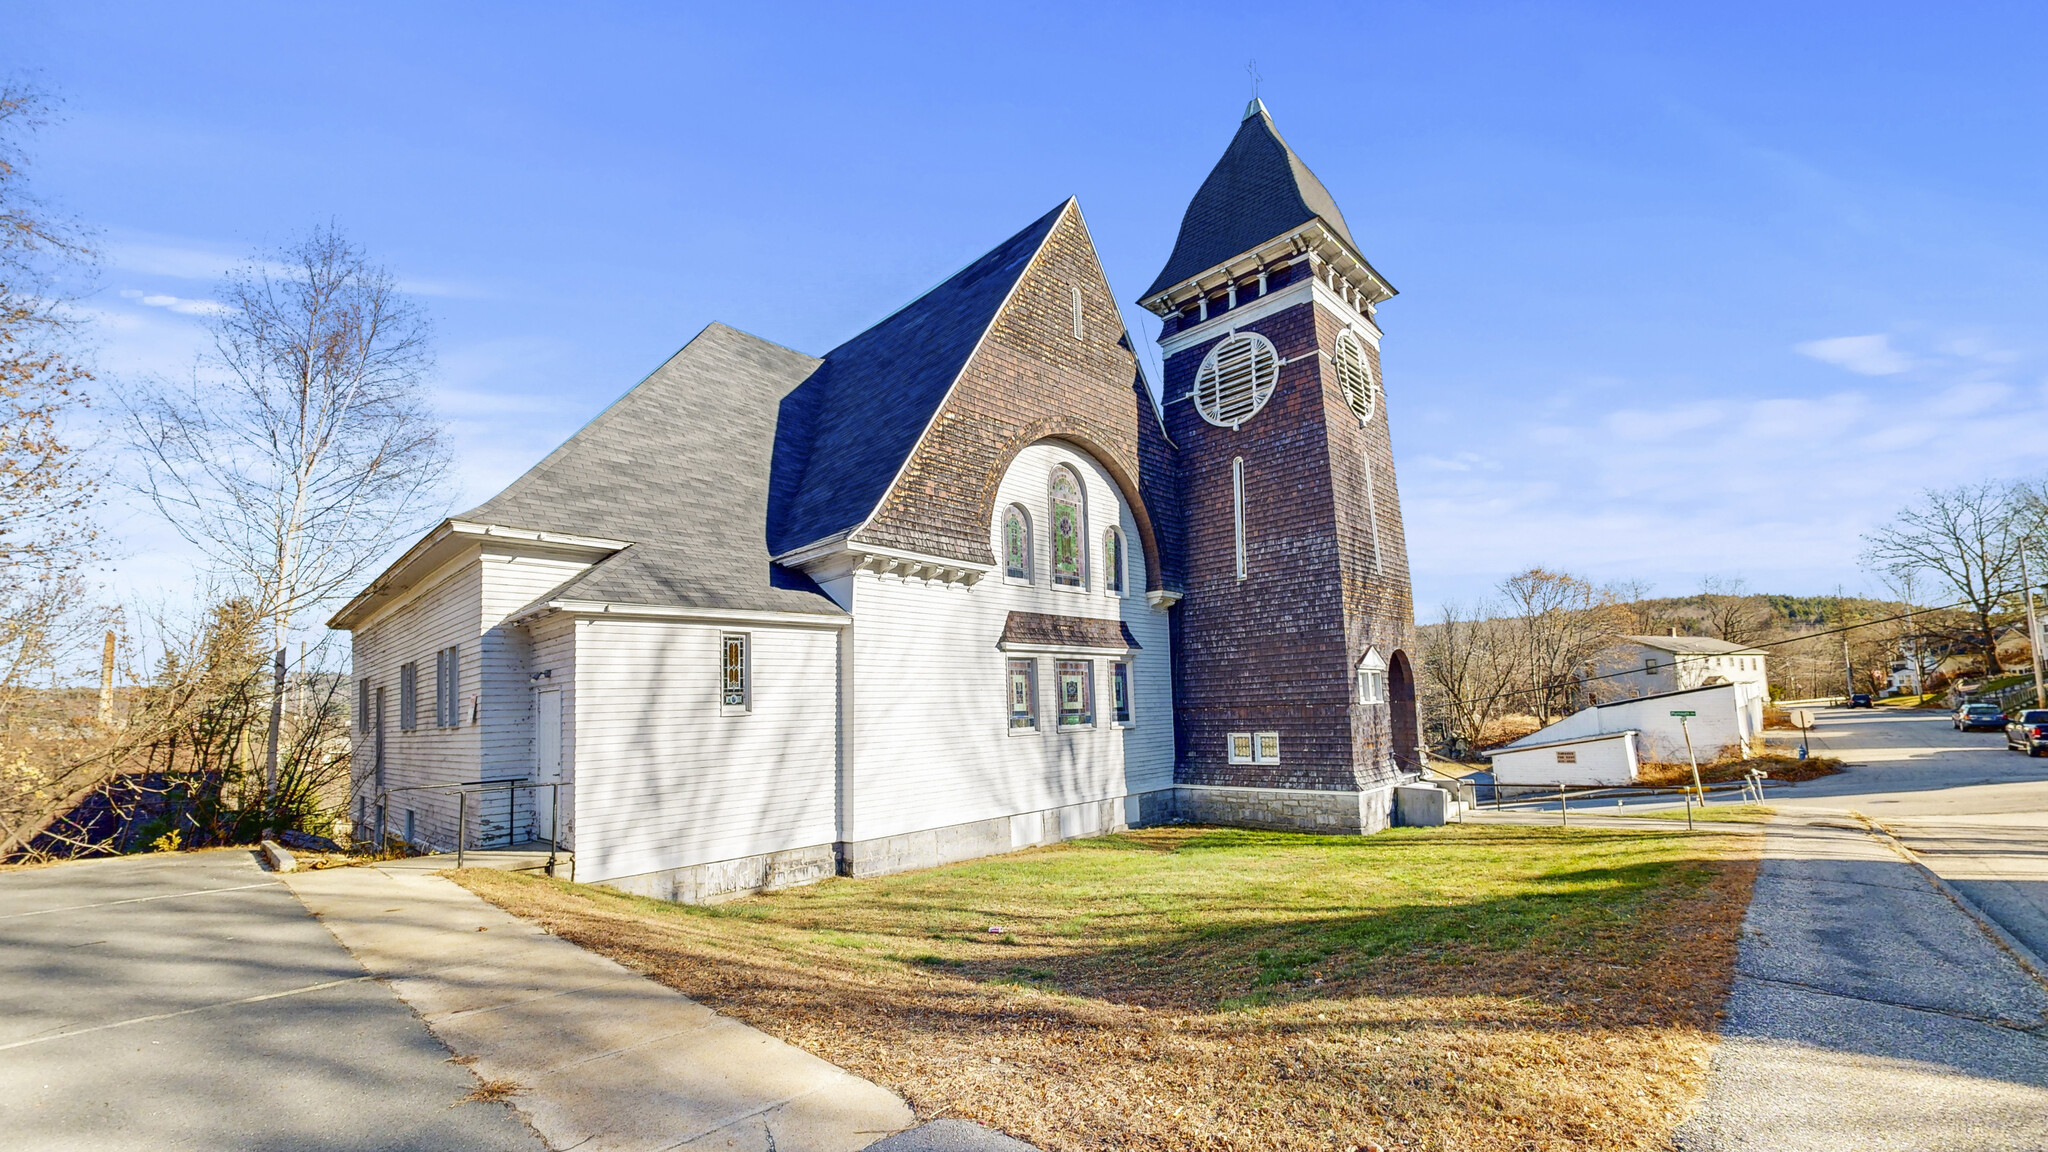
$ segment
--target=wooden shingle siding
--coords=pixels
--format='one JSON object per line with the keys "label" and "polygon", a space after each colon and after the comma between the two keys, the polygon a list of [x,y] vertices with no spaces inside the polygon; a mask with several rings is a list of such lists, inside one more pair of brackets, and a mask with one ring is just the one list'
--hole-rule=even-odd
{"label": "wooden shingle siding", "polygon": [[[577,872],[579,880],[598,881],[833,842],[835,834],[838,634],[837,630],[600,619],[576,625],[575,670],[574,723]],[[723,715],[719,706],[721,634],[746,631],[752,643],[752,706],[749,712]],[[546,663],[544,642],[536,640],[537,663]]]}
{"label": "wooden shingle siding", "polygon": [[[1049,585],[1049,541],[1035,533],[1032,585],[1016,585],[994,573],[970,588],[865,574],[854,577],[854,807],[849,838],[862,840],[1130,795],[1173,785],[1173,738],[1167,616],[1150,608],[1141,592],[1109,596],[1101,590],[1101,529],[1114,520],[1134,539],[1136,524],[1109,473],[1091,458],[1063,443],[1046,440],[1021,450],[1004,476],[984,532],[993,540],[1001,508],[1020,502],[1041,522],[1047,515],[1047,476],[1057,463],[1074,467],[1087,495],[1088,586],[1079,590]],[[1039,654],[1040,731],[1014,737],[1008,729],[1006,655],[997,645],[1012,610],[1119,621],[1143,647],[1133,663],[1135,726],[1115,728],[1108,713],[1108,660],[1094,656],[1098,726],[1080,731],[1057,731],[1051,654]],[[1127,558],[1130,588],[1145,587],[1144,557],[1134,548]]]}

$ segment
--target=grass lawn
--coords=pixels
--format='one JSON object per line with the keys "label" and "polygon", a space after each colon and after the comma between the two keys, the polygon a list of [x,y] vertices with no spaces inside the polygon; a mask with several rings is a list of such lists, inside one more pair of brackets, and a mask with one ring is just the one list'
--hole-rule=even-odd
{"label": "grass lawn", "polygon": [[965,1115],[1050,1149],[1660,1149],[1702,1089],[1717,1011],[1726,994],[1761,837],[1737,824],[1693,833],[1471,826],[1335,838],[1194,827],[1154,828],[903,875],[829,882],[711,907],[685,907],[534,876],[470,869],[456,879],[499,905],[904,1095],[922,1118]]}

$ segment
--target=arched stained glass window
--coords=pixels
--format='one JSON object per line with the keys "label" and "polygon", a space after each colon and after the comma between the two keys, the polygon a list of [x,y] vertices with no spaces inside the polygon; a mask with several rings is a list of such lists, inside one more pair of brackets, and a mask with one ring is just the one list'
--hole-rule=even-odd
{"label": "arched stained glass window", "polygon": [[1003,522],[1003,550],[1006,578],[1026,581],[1030,580],[1032,548],[1029,517],[1022,507],[1013,505],[1005,510]]}
{"label": "arched stained glass window", "polygon": [[1054,469],[1050,479],[1052,550],[1052,582],[1057,585],[1080,587],[1085,583],[1084,560],[1085,522],[1082,490],[1078,479],[1070,469],[1063,466]]}
{"label": "arched stained glass window", "polygon": [[1103,556],[1105,568],[1105,590],[1110,593],[1120,595],[1125,592],[1125,564],[1123,539],[1118,529],[1112,528],[1106,531],[1103,544]]}

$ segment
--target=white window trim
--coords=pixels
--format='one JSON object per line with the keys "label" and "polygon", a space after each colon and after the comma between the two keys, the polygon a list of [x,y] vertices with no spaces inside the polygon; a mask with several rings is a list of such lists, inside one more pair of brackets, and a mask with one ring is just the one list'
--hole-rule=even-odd
{"label": "white window trim", "polygon": [[[1103,559],[1103,595],[1112,598],[1121,599],[1129,596],[1130,572],[1128,551],[1130,542],[1120,525],[1109,525],[1104,532],[1105,542],[1113,532],[1118,542],[1118,556],[1114,571],[1106,554]],[[1110,588],[1110,578],[1113,574],[1119,577],[1117,588]]]}
{"label": "white window trim", "polygon": [[[1137,728],[1139,721],[1136,705],[1136,675],[1135,662],[1128,658],[1110,660],[1106,665],[1108,680],[1111,689],[1108,711],[1110,728],[1126,730]],[[1130,719],[1117,721],[1115,713],[1114,685],[1115,667],[1125,668],[1125,691]]]}
{"label": "white window trim", "polygon": [[1247,578],[1246,536],[1244,506],[1244,463],[1242,457],[1234,457],[1232,464],[1235,563],[1236,567],[1236,578],[1241,581]]}
{"label": "white window trim", "polygon": [[[1031,586],[1036,569],[1035,556],[1035,533],[1032,519],[1027,508],[1021,503],[1014,501],[1003,506],[997,525],[997,553],[1004,583],[1015,586]],[[1022,578],[1009,575],[1007,548],[1007,524],[1009,514],[1013,509],[1022,516],[1024,523],[1025,574]]]}
{"label": "white window trim", "polygon": [[[1046,494],[1048,514],[1047,563],[1048,587],[1061,592],[1086,594],[1090,589],[1091,563],[1090,520],[1088,490],[1079,469],[1062,462],[1053,465],[1046,476]],[[1063,469],[1073,481],[1079,494],[1077,511],[1079,516],[1077,558],[1080,569],[1078,583],[1068,584],[1057,579],[1056,560],[1057,515],[1052,488],[1054,476]]]}
{"label": "white window trim", "polygon": [[[753,695],[752,658],[754,653],[753,634],[748,632],[720,631],[716,658],[716,686],[720,716],[750,715]],[[741,675],[744,703],[736,705],[727,703],[725,674],[727,642],[736,637],[743,643]]]}
{"label": "white window trim", "polygon": [[[1250,732],[1227,732],[1226,737],[1226,750],[1227,762],[1232,765],[1247,765],[1256,763],[1256,735]],[[1236,753],[1237,741],[1241,737],[1247,741],[1247,753],[1241,757]]]}
{"label": "white window trim", "polygon": [[[1002,720],[1007,737],[1038,736],[1044,732],[1041,694],[1039,690],[1037,672],[1038,661],[1035,655],[1022,655],[1006,654],[1001,666],[1005,703]],[[1010,725],[1011,715],[1009,708],[1010,664],[1014,660],[1029,660],[1031,669],[1032,724],[1028,727],[1014,727]]]}
{"label": "white window trim", "polygon": [[[1282,763],[1279,733],[1276,731],[1253,731],[1253,758],[1252,763],[1260,765],[1276,765]],[[1267,737],[1271,737],[1274,748],[1274,755],[1270,759],[1260,754]]]}
{"label": "white window trim", "polygon": [[1087,664],[1087,699],[1090,706],[1090,720],[1086,723],[1069,725],[1061,722],[1063,715],[1058,683],[1060,658],[1056,658],[1053,662],[1055,697],[1055,706],[1053,710],[1054,730],[1062,734],[1092,732],[1104,727],[1101,698],[1095,678],[1097,659],[1069,648],[1060,650],[1067,661]]}

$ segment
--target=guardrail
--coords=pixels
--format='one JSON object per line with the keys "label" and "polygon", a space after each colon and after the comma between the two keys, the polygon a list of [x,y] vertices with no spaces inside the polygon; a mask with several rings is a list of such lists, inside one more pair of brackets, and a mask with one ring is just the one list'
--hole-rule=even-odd
{"label": "guardrail", "polygon": [[[455,849],[458,869],[463,866],[467,849],[470,801],[472,794],[481,798],[500,793],[506,796],[506,838],[509,846],[518,819],[517,795],[520,791],[549,792],[549,825],[545,839],[549,849],[544,872],[551,877],[555,874],[559,849],[562,789],[574,787],[570,782],[538,782],[516,778],[507,778],[440,785],[405,786],[379,790],[376,802],[377,843],[380,848],[389,843],[388,823],[391,797],[403,793],[454,793],[457,798]],[[480,819],[483,806],[478,803]]]}
{"label": "guardrail", "polygon": [[[1753,769],[1741,780],[1709,785],[1696,789],[1690,786],[1670,787],[1635,786],[1482,784],[1472,781],[1461,782],[1476,789],[1491,788],[1492,809],[1499,812],[1504,805],[1557,804],[1561,826],[1568,826],[1571,799],[1624,801],[1637,797],[1677,796],[1684,798],[1688,830],[1694,827],[1693,810],[1696,803],[1704,809],[1707,795],[1739,795],[1744,802],[1765,803],[1766,788],[1790,786],[1787,782],[1769,780],[1766,773]],[[1502,792],[1513,792],[1505,798]]]}

